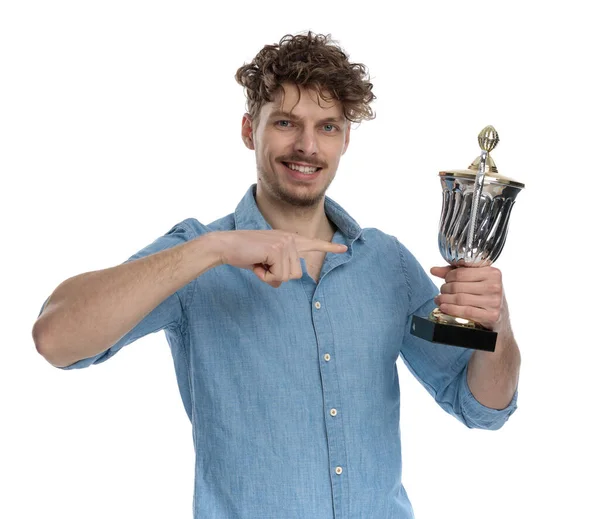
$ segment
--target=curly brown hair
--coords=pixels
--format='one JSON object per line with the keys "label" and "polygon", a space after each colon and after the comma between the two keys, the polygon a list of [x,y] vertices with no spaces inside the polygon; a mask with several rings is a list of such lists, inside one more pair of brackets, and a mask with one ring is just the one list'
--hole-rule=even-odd
{"label": "curly brown hair", "polygon": [[369,105],[376,97],[372,92],[372,86],[365,65],[357,63],[350,63],[347,54],[331,39],[331,35],[315,34],[308,30],[308,33],[296,35],[287,34],[276,44],[264,46],[250,64],[245,64],[237,70],[235,77],[238,83],[244,87],[247,100],[247,110],[252,120],[257,120],[259,112],[264,104],[273,101],[274,95],[280,91],[283,83],[290,82],[297,86],[316,90],[320,98],[326,101],[337,100],[342,103],[344,116],[351,122],[375,119],[375,114]]}

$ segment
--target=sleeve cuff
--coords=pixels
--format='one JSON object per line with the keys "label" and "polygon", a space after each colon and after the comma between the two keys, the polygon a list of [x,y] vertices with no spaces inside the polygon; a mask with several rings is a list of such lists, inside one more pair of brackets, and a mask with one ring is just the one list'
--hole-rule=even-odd
{"label": "sleeve cuff", "polygon": [[460,390],[460,408],[467,426],[471,428],[476,428],[490,430],[495,430],[500,429],[517,408],[518,388],[516,389],[512,399],[508,406],[501,410],[490,408],[482,404],[475,398],[470,389],[467,382],[467,370],[465,366],[461,375]]}

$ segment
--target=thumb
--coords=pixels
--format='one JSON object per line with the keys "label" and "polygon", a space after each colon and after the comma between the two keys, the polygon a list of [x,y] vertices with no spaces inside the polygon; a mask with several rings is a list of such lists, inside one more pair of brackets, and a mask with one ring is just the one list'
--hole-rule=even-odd
{"label": "thumb", "polygon": [[253,271],[256,276],[263,281],[265,281],[267,271],[263,264],[255,264],[252,268]]}
{"label": "thumb", "polygon": [[452,270],[452,266],[447,266],[443,267],[433,267],[430,269],[430,273],[435,276],[438,277],[445,279],[446,275]]}
{"label": "thumb", "polygon": [[281,281],[271,281],[267,280],[267,275],[271,273],[265,267],[263,264],[255,264],[252,268],[255,275],[262,281],[266,283],[275,288],[279,288],[282,283]]}

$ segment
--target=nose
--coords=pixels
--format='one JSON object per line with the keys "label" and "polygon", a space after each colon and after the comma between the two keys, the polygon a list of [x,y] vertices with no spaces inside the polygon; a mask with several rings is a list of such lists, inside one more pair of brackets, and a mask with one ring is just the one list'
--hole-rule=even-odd
{"label": "nose", "polygon": [[317,143],[317,139],[314,130],[309,128],[304,127],[297,135],[297,138],[295,142],[294,148],[297,153],[302,154],[309,156],[316,155],[318,150]]}

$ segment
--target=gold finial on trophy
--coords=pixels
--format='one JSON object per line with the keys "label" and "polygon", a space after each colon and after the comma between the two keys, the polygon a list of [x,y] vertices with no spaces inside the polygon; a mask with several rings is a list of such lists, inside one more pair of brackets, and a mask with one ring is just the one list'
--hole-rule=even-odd
{"label": "gold finial on trophy", "polygon": [[490,153],[497,145],[499,141],[499,137],[497,132],[493,126],[488,125],[479,133],[478,138],[479,145],[481,150]]}

